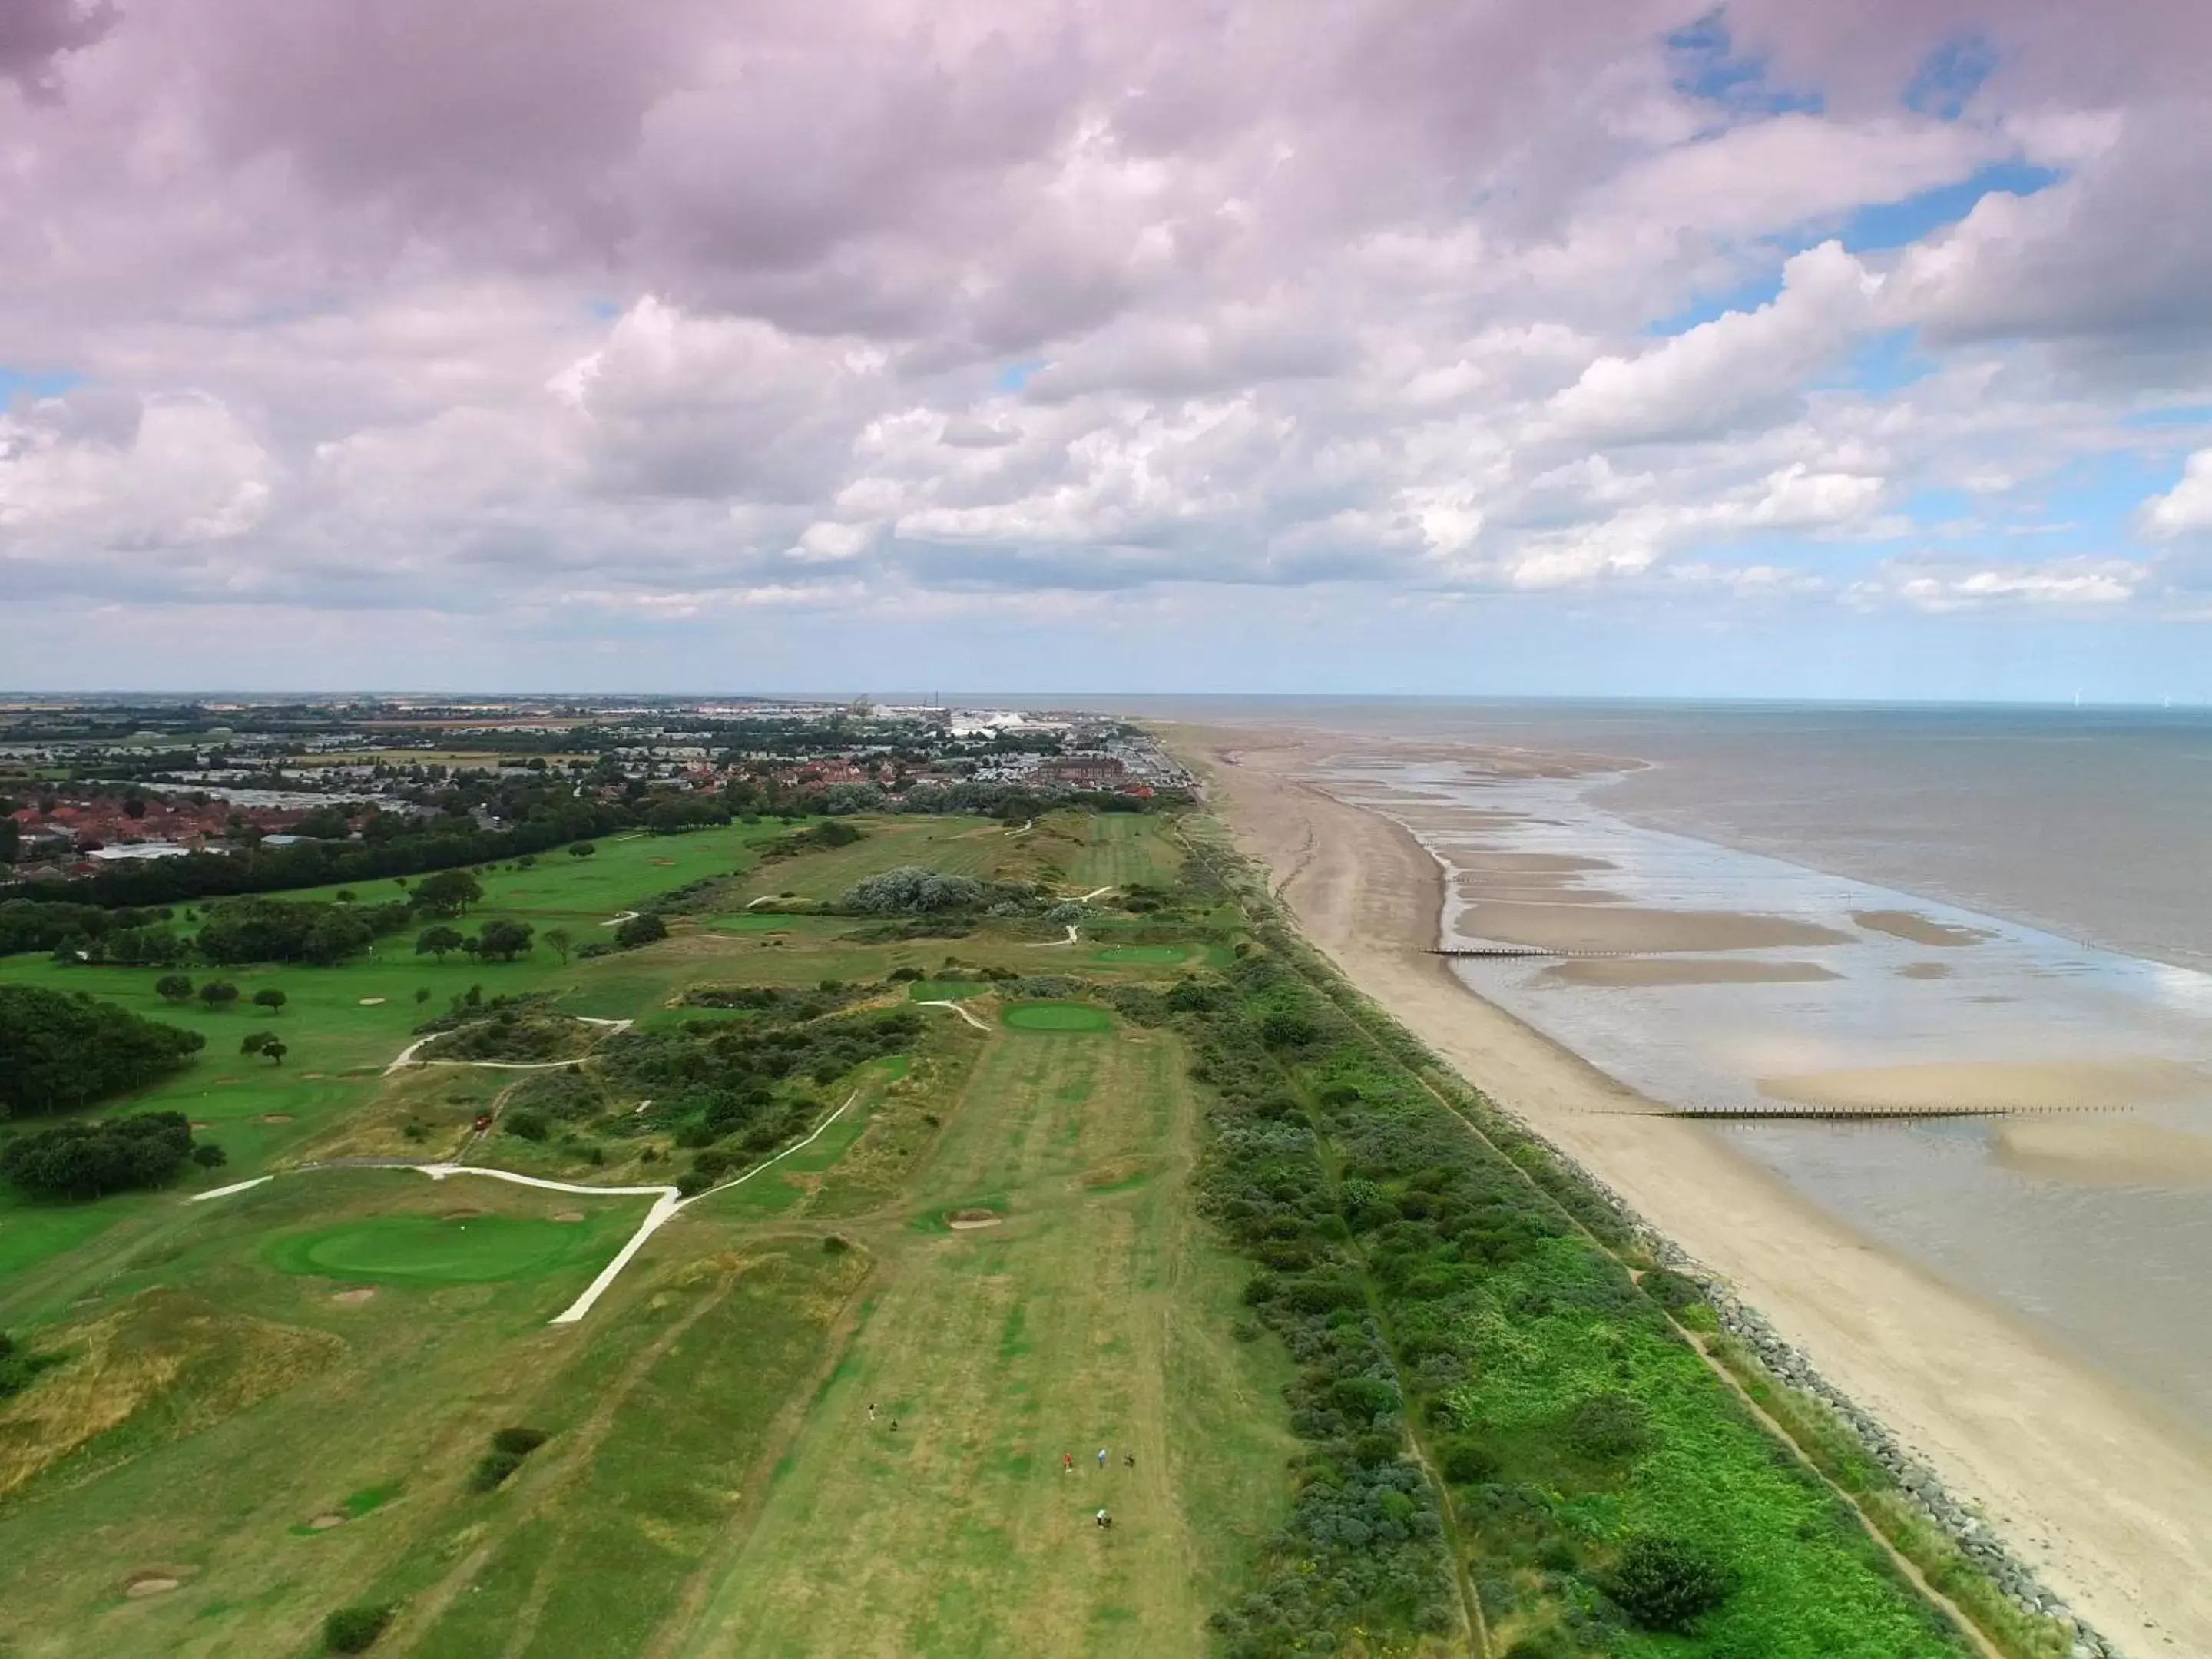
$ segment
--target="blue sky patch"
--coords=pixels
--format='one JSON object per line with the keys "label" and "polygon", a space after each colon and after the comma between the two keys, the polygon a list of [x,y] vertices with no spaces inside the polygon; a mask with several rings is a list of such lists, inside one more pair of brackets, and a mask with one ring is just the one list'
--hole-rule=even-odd
{"label": "blue sky patch", "polygon": [[5,409],[20,394],[35,398],[58,395],[83,382],[85,375],[71,371],[25,371],[0,363],[0,409]]}
{"label": "blue sky patch", "polygon": [[1956,120],[1996,65],[1996,53],[1987,40],[1978,32],[1969,32],[1945,41],[1928,55],[1905,88],[1902,101],[1908,109],[1941,119]]}
{"label": "blue sky patch", "polygon": [[1716,104],[1736,115],[1770,115],[1790,112],[1818,112],[1825,102],[1818,93],[1770,84],[1764,58],[1736,56],[1723,11],[1717,9],[1692,23],[1674,30],[1664,37],[1675,89],[1686,96]]}
{"label": "blue sky patch", "polygon": [[1894,202],[1868,204],[1855,210],[1845,221],[1840,236],[1846,248],[1856,253],[1909,246],[1941,227],[1963,219],[1984,196],[1998,191],[2029,196],[2057,182],[2063,175],[2051,169],[2016,161],[1985,164],[1965,179],[1930,188]]}
{"label": "blue sky patch", "polygon": [[1010,362],[1000,368],[994,379],[995,388],[1001,392],[1020,392],[1036,372],[1045,366],[1044,359],[1027,359]]}

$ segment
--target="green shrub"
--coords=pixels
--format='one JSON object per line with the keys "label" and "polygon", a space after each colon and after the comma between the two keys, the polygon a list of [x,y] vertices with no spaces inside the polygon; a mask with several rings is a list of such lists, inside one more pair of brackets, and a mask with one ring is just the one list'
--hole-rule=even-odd
{"label": "green shrub", "polygon": [[1733,1586],[1728,1570],[1697,1545],[1685,1539],[1663,1534],[1643,1534],[1632,1537],[1602,1587],[1637,1625],[1647,1630],[1685,1633],[1700,1616],[1723,1604]]}
{"label": "green shrub", "polygon": [[665,939],[669,933],[665,920],[657,912],[647,911],[623,921],[615,930],[615,945],[623,949],[634,948]]}
{"label": "green shrub", "polygon": [[1644,1292],[1661,1305],[1674,1312],[1679,1312],[1705,1300],[1705,1291],[1694,1280],[1668,1269],[1655,1268],[1644,1273],[1639,1282]]}
{"label": "green shrub", "polygon": [[501,1450],[493,1450],[481,1457],[472,1469],[468,1483],[471,1490],[478,1492],[488,1492],[496,1489],[520,1468],[524,1460],[521,1455]]}
{"label": "green shrub", "polygon": [[396,1608],[390,1604],[359,1604],[337,1609],[325,1617],[321,1632],[325,1651],[340,1654],[356,1654],[367,1651],[377,1641],[395,1615]]}
{"label": "green shrub", "polygon": [[1649,1411],[1641,1402],[1619,1391],[1604,1391],[1584,1397],[1571,1408],[1565,1425],[1569,1445],[1584,1456],[1601,1461],[1626,1460],[1650,1449],[1655,1441]]}
{"label": "green shrub", "polygon": [[1499,1470],[1498,1459],[1480,1443],[1465,1439],[1446,1442],[1440,1449],[1439,1466],[1447,1480],[1455,1485],[1477,1485],[1492,1480]]}
{"label": "green shrub", "polygon": [[500,1429],[492,1437],[492,1445],[495,1451],[520,1457],[526,1455],[544,1444],[550,1437],[548,1431],[528,1426],[511,1426]]}
{"label": "green shrub", "polygon": [[501,1125],[504,1133],[529,1141],[541,1142],[547,1139],[550,1130],[548,1120],[542,1112],[526,1109],[510,1111],[504,1115]]}

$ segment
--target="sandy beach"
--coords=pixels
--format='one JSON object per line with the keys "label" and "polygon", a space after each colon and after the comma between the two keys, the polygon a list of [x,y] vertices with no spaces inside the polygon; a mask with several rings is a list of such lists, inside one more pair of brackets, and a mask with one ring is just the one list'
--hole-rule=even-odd
{"label": "sandy beach", "polygon": [[[1304,779],[1321,759],[1357,743],[1319,735],[1178,726],[1164,734],[1207,775],[1213,803],[1244,850],[1272,870],[1279,893],[1311,939],[1355,981],[1501,1104],[1515,1111],[1735,1287],[1833,1382],[1879,1416],[1961,1497],[1979,1504],[2012,1547],[2080,1612],[2131,1654],[2212,1654],[2212,1446],[1998,1311],[1872,1244],[1692,1123],[1643,1114],[1650,1103],[1468,990],[1434,955],[1444,878],[1428,850],[1389,818],[1335,800]],[[2081,1144],[2022,1143],[2015,1156],[2081,1158],[2153,1156],[2141,1145]],[[1694,943],[1644,943],[1658,923],[1634,921],[1638,943],[1578,947],[1729,951],[1734,918]],[[1545,945],[1581,925],[1575,906],[1492,902],[1485,910],[1539,909]],[[1884,915],[1867,924],[1940,948],[1932,918]],[[1521,762],[1533,773],[1575,763],[1530,756]],[[1527,868],[1498,874],[1533,886]]]}

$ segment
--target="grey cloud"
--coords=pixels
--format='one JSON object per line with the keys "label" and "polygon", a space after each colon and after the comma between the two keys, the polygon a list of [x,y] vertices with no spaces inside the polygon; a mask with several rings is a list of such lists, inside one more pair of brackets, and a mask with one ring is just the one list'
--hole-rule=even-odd
{"label": "grey cloud", "polygon": [[96,44],[114,27],[120,16],[113,0],[14,0],[0,12],[0,78],[12,79],[25,99],[38,105],[58,102],[62,93],[58,59]]}

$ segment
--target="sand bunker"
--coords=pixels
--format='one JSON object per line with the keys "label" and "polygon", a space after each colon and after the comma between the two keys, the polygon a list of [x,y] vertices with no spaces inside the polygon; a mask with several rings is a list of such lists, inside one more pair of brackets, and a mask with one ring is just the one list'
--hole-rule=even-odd
{"label": "sand bunker", "polygon": [[360,1286],[343,1290],[334,1293],[331,1299],[343,1304],[358,1304],[372,1300],[377,1292],[374,1287]]}
{"label": "sand bunker", "polygon": [[345,1523],[348,1518],[343,1512],[327,1511],[312,1517],[307,1523],[310,1529],[317,1531],[329,1530]]}
{"label": "sand bunker", "polygon": [[1690,961],[1661,958],[1583,959],[1547,968],[1543,976],[1556,982],[1598,987],[1647,987],[1814,982],[1840,978],[1835,972],[1813,962],[1737,960]]}
{"label": "sand bunker", "polygon": [[2212,1077],[2178,1062],[2149,1056],[2106,1060],[1994,1061],[1931,1062],[1764,1078],[1759,1080],[1759,1093],[1770,1099],[1819,1107],[1867,1110],[2062,1111],[2124,1107],[2193,1098],[2212,1093]]}
{"label": "sand bunker", "polygon": [[574,1224],[585,1222],[586,1218],[583,1212],[571,1210],[556,1212],[550,1218],[557,1223]]}
{"label": "sand bunker", "polygon": [[1477,902],[1460,916],[1454,929],[1461,937],[1550,950],[1662,953],[1713,951],[1851,943],[1852,936],[1820,925],[1785,916],[1724,911],[1697,911],[1547,903],[1498,904]]}
{"label": "sand bunker", "polygon": [[169,1592],[179,1588],[184,1578],[189,1575],[191,1569],[179,1567],[153,1567],[135,1571],[124,1580],[124,1593],[129,1597],[137,1598]]}
{"label": "sand bunker", "polygon": [[485,1215],[487,1212],[480,1208],[462,1207],[446,1210],[441,1212],[441,1218],[449,1221],[456,1221],[477,1218]]}
{"label": "sand bunker", "polygon": [[2092,1183],[2190,1188],[2212,1188],[2212,1138],[2151,1123],[2075,1120],[2011,1121],[2001,1126],[1994,1139],[1996,1161],[2019,1171]]}
{"label": "sand bunker", "polygon": [[365,997],[359,1000],[359,1006],[382,1006],[386,1002],[387,999],[380,997]]}
{"label": "sand bunker", "polygon": [[998,1225],[1003,1218],[996,1213],[986,1209],[964,1209],[949,1212],[946,1217],[947,1224],[953,1230],[972,1230]]}
{"label": "sand bunker", "polygon": [[1850,918],[1858,927],[1926,947],[1953,948],[1967,946],[1993,937],[1985,931],[1942,922],[1915,912],[1899,910],[1853,910]]}
{"label": "sand bunker", "polygon": [[1899,976],[1911,980],[1930,981],[1945,979],[1951,976],[1953,970],[1949,963],[1929,962],[1917,962],[1904,965],[1897,970]]}
{"label": "sand bunker", "polygon": [[270,1113],[263,1115],[261,1121],[266,1123],[287,1123],[294,1121],[293,1115],[287,1113]]}

